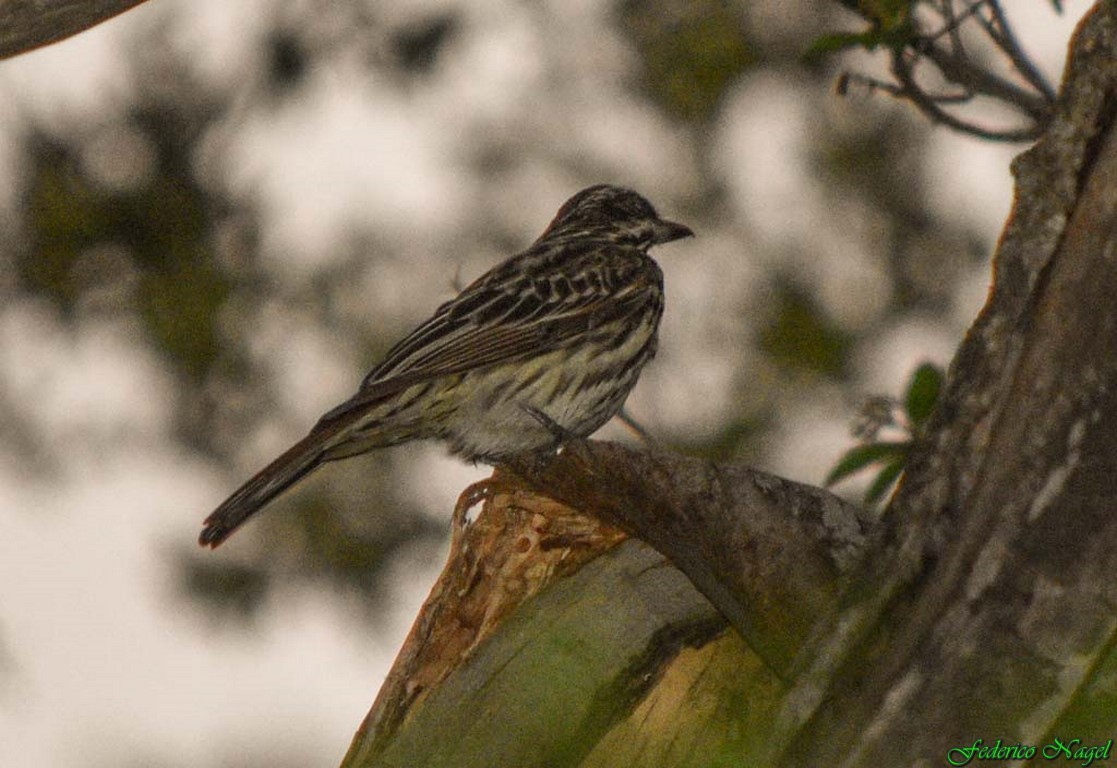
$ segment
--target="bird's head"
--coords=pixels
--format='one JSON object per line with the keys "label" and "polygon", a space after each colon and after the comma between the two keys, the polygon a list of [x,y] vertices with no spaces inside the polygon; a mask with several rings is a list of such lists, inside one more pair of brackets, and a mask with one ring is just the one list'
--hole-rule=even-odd
{"label": "bird's head", "polygon": [[687,226],[662,219],[647,200],[632,190],[610,185],[602,184],[589,187],[577,193],[564,203],[539,240],[553,236],[600,237],[646,250],[652,246],[691,236],[693,232]]}

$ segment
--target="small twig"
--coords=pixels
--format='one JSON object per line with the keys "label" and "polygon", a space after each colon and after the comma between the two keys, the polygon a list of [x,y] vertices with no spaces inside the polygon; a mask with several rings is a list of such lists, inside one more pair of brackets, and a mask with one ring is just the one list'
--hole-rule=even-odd
{"label": "small twig", "polygon": [[1000,6],[998,0],[983,0],[993,17],[998,33],[994,39],[997,43],[999,48],[1006,54],[1019,74],[1023,77],[1042,94],[1048,106],[1056,100],[1056,94],[1054,89],[1028,56],[1025,55]]}
{"label": "small twig", "polygon": [[[842,73],[837,82],[837,93],[844,94],[851,82],[909,101],[929,119],[965,134],[992,141],[1030,141],[1038,137],[1050,117],[1055,94],[1043,76],[1023,52],[1006,20],[997,0],[967,0],[959,10],[952,0],[939,0],[931,5],[932,12],[942,19],[942,27],[932,34],[922,34],[917,30],[891,53],[891,72],[897,83],[890,83],[858,74]],[[1034,125],[1015,129],[989,129],[946,111],[944,105],[959,105],[971,100],[976,96],[987,97],[1011,106],[1031,120]],[[977,64],[967,53],[961,34],[961,24],[974,18],[990,40],[1010,61],[1014,72],[1026,85]],[[945,82],[962,88],[960,93],[929,93],[916,79],[916,68],[924,58],[931,63]],[[922,27],[929,26],[925,18]]]}
{"label": "small twig", "polygon": [[[908,95],[905,89],[892,83],[859,73],[845,72],[839,77],[837,89],[839,94],[845,96],[851,83],[865,87],[870,92],[880,90],[898,99],[907,99]],[[974,94],[965,92],[954,94],[944,93],[932,94],[922,93],[936,104],[962,104],[972,99]]]}
{"label": "small twig", "polygon": [[974,64],[963,55],[947,51],[940,46],[932,45],[924,53],[936,66],[945,78],[972,91],[1018,107],[1040,125],[1045,122],[1050,110],[1050,104],[1040,95],[1016,85],[992,72]]}
{"label": "small twig", "polygon": [[1013,130],[990,130],[960,119],[941,108],[915,81],[909,65],[904,59],[902,52],[894,52],[892,71],[900,83],[900,95],[910,101],[932,120],[963,133],[987,140],[1013,142],[1035,140],[1039,135],[1042,127],[1038,124],[1032,127]]}
{"label": "small twig", "polygon": [[[942,5],[944,17],[947,19],[947,25],[945,29],[949,36],[951,52],[955,54],[961,62],[969,64],[969,60],[965,53],[965,48],[961,40],[960,25],[962,21],[966,18],[967,14],[965,12],[960,19],[954,12],[953,0],[943,0]],[[967,12],[972,11],[968,7]]]}
{"label": "small twig", "polygon": [[960,14],[955,14],[952,0],[942,0],[940,13],[944,20],[944,27],[937,32],[926,36],[927,40],[933,41],[945,35],[950,35],[954,47],[960,51],[963,47],[959,31],[961,23],[972,16],[979,16],[978,11],[984,0],[980,0],[969,6]]}
{"label": "small twig", "polygon": [[838,95],[846,96],[850,84],[863,85],[870,93],[877,90],[882,91],[896,98],[905,98],[904,90],[892,83],[859,73],[853,72],[843,72],[837,79],[835,89]]}

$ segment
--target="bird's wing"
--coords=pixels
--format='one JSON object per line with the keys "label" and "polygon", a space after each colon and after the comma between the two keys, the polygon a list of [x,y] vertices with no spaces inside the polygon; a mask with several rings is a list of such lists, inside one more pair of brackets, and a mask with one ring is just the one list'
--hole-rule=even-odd
{"label": "bird's wing", "polygon": [[635,249],[597,244],[592,254],[587,253],[579,266],[586,279],[572,280],[556,274],[507,278],[514,272],[490,273],[475,282],[389,351],[383,362],[368,375],[357,394],[325,415],[321,422],[327,422],[427,380],[533,356],[558,348],[594,328],[642,308],[661,275],[653,261]]}

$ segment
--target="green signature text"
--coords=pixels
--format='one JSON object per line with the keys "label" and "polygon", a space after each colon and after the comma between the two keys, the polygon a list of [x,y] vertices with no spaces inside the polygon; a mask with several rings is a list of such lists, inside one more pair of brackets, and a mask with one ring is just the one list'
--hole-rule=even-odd
{"label": "green signature text", "polygon": [[946,757],[951,766],[965,766],[973,761],[992,760],[1006,761],[1021,760],[1031,760],[1038,755],[1047,760],[1057,760],[1074,761],[1085,768],[1100,760],[1108,760],[1113,742],[1112,738],[1105,744],[1084,746],[1081,739],[1062,740],[1056,737],[1052,742],[1041,747],[1022,744],[1004,744],[999,738],[995,743],[987,745],[979,738],[971,745],[950,749]]}

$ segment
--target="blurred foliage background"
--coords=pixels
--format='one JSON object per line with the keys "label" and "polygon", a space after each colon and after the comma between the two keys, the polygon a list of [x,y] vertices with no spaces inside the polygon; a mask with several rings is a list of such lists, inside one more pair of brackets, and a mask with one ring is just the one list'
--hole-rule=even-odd
{"label": "blurred foliage background", "polygon": [[[309,429],[318,415],[347,396],[386,348],[464,283],[534,239],[567,195],[606,180],[639,189],[668,217],[690,224],[699,237],[656,253],[667,275],[668,304],[661,351],[629,402],[631,414],[658,440],[686,453],[745,462],[820,483],[843,450],[862,399],[883,389],[896,395],[922,359],[945,364],[982,299],[1003,198],[968,216],[934,187],[944,179],[935,130],[914,111],[880,93],[833,94],[844,59],[802,57],[819,36],[864,23],[839,3],[705,0],[588,0],[584,2],[253,0],[230,10],[222,3],[150,3],[119,21],[131,25],[115,53],[121,69],[90,107],[70,114],[36,106],[34,87],[8,90],[0,167],[0,321],[9,350],[0,371],[0,453],[9,471],[46,484],[62,482],[75,451],[104,455],[127,445],[168,452],[212,472],[212,505]],[[383,576],[403,555],[437,561],[448,532],[450,505],[431,508],[431,486],[448,502],[482,471],[465,473],[435,447],[409,446],[332,465],[289,494],[218,553],[197,550],[196,527],[185,521],[165,544],[182,600],[250,620],[282,583],[349,592],[374,626],[384,604]],[[27,356],[63,357],[57,366],[83,377],[83,358],[67,359],[88,338],[103,340],[106,359],[142,371],[149,393],[101,418],[49,397],[51,382]],[[130,410],[154,407],[164,416],[136,427]],[[200,522],[210,508],[190,508],[180,520]],[[35,68],[34,54],[0,67]],[[864,53],[855,66],[881,69]],[[632,439],[613,426],[607,437]]]}
{"label": "blurred foliage background", "polygon": [[[61,126],[27,115],[20,125],[15,203],[5,210],[5,305],[31,304],[59,319],[58,333],[72,333],[85,324],[109,325],[155,354],[172,390],[174,439],[224,472],[230,490],[271,454],[251,447],[268,430],[270,450],[308,429],[307,411],[288,407],[278,372],[291,352],[267,325],[297,326],[354,372],[364,369],[466,277],[527,244],[565,195],[602,179],[630,184],[700,234],[685,254],[661,253],[669,277],[668,343],[631,408],[659,440],[691,453],[766,465],[784,414],[801,402],[854,404],[875,344],[908,317],[956,336],[955,294],[989,254],[989,235],[930,209],[923,168],[929,125],[883,97],[834,102],[834,64],[802,62],[812,40],[851,19],[837,4],[638,0],[570,7],[554,2],[502,8],[513,20],[495,23],[503,3],[401,3],[392,8],[337,0],[262,4],[237,72],[207,73],[175,35],[176,11],[156,15],[128,54],[130,91],[89,123]],[[311,258],[268,234],[259,192],[237,175],[239,131],[254,125],[313,110],[313,91],[344,78],[360,100],[391,94],[379,108],[430,109],[456,190],[429,194],[428,232],[403,220],[384,238],[374,217],[355,212],[318,242]],[[447,535],[439,516],[420,513],[397,469],[413,455],[389,452],[329,470],[330,479],[288,497],[246,534],[261,545],[235,559],[194,552],[185,531],[180,562],[183,582],[195,596],[250,610],[277,577],[322,580],[374,595],[378,572],[401,548]],[[12,391],[0,395],[6,437],[43,472],[60,460]],[[456,82],[484,75],[486,65],[518,69],[494,98],[477,82],[478,102],[450,104]],[[492,37],[528,36],[529,59],[477,65]],[[713,399],[698,403],[667,379],[693,360],[716,377],[696,391]],[[406,157],[365,183],[383,188],[410,184]],[[796,167],[749,167],[768,138]],[[291,196],[317,197],[320,177],[294,177]],[[385,290],[398,295],[390,307],[376,302]],[[341,155],[368,148],[335,146]],[[779,204],[783,212],[749,211]]]}

